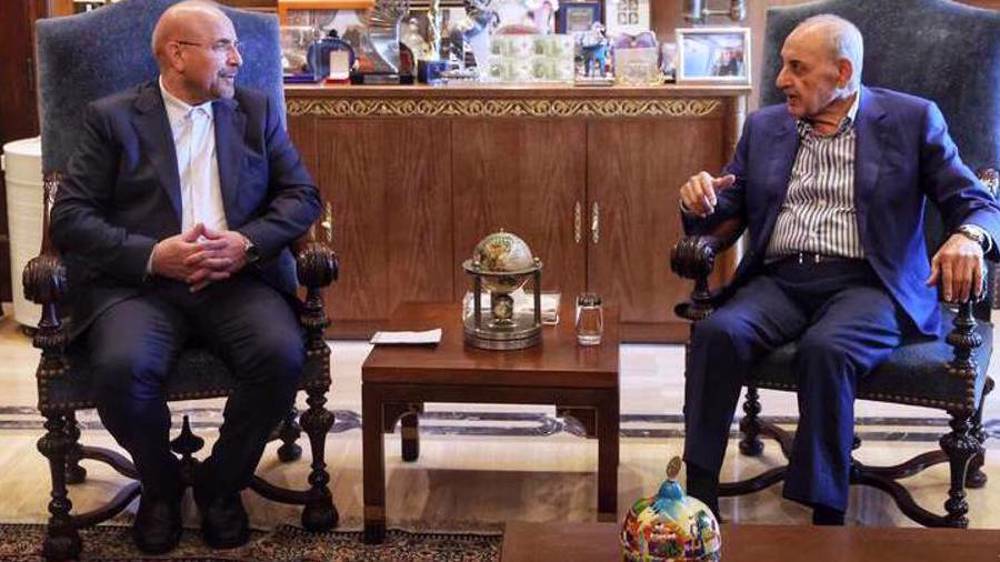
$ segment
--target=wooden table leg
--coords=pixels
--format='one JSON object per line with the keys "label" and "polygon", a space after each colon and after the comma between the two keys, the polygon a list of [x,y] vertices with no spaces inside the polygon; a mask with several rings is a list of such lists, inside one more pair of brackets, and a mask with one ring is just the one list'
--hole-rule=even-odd
{"label": "wooden table leg", "polygon": [[406,462],[413,462],[417,460],[419,456],[419,428],[418,413],[414,411],[405,414],[400,418],[401,434],[401,446],[402,460]]}
{"label": "wooden table leg", "polygon": [[617,487],[619,456],[619,403],[618,390],[614,389],[607,392],[597,410],[598,452],[598,520],[604,522],[613,522],[617,520]]}
{"label": "wooden table leg", "polygon": [[384,415],[380,389],[377,385],[362,384],[363,471],[364,531],[363,542],[367,544],[379,544],[383,542],[385,533],[385,465],[383,433]]}

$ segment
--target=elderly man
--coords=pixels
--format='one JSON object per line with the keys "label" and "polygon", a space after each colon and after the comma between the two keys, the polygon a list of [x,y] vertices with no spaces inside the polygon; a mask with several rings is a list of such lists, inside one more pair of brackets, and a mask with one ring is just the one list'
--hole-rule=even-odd
{"label": "elderly man", "polygon": [[148,553],[167,552],[177,544],[181,533],[179,464],[167,446],[170,415],[164,397],[164,383],[184,343],[195,339],[215,350],[229,365],[239,384],[226,406],[217,442],[196,476],[194,496],[202,515],[203,538],[214,548],[236,547],[248,541],[248,521],[238,493],[250,482],[269,435],[292,405],[305,358],[304,344],[294,308],[295,292],[294,262],[287,246],[306,231],[321,211],[317,191],[282,126],[281,108],[261,93],[236,88],[233,81],[243,61],[233,24],[215,4],[192,0],[174,5],[162,15],[153,33],[152,46],[160,71],[159,79],[97,101],[88,108],[81,142],[70,162],[51,214],[52,235],[66,258],[70,282],[75,288],[73,344],[86,346],[92,363],[99,415],[110,432],[132,456],[143,487],[133,535],[138,548]]}
{"label": "elderly man", "polygon": [[[748,247],[723,306],[694,328],[685,389],[686,456],[689,492],[718,511],[718,478],[741,385],[750,366],[776,347],[797,338],[799,423],[785,480],[784,497],[812,506],[814,524],[843,524],[848,495],[856,383],[889,355],[906,336],[936,335],[940,327],[937,285],[946,301],[963,301],[982,291],[984,253],[997,251],[993,243],[1000,234],[1000,208],[959,158],[940,111],[932,102],[889,90],[860,86],[864,45],[859,30],[849,22],[830,14],[804,20],[787,38],[781,51],[782,67],[775,83],[788,97],[785,105],[764,108],[749,117],[735,154],[719,178],[701,171],[681,187],[682,216],[687,233],[705,233],[734,217],[747,226]],[[925,251],[923,212],[927,198],[937,206],[952,234],[929,263]]]}

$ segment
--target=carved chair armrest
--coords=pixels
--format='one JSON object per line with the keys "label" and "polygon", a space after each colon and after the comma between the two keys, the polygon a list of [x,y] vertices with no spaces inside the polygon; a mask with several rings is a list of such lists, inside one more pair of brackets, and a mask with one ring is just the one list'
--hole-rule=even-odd
{"label": "carved chair armrest", "polygon": [[[953,358],[949,366],[949,373],[966,381],[969,386],[969,409],[973,410],[977,406],[973,403],[974,389],[976,377],[976,363],[972,356],[975,349],[983,343],[982,338],[976,330],[976,322],[975,310],[978,299],[972,298],[958,305],[952,328],[945,341],[953,348]],[[998,265],[996,261],[988,258],[986,264],[986,283],[991,297],[989,304],[992,309],[1000,308],[1000,300],[997,271]],[[977,170],[976,174],[985,187],[995,199],[1000,198],[1000,171],[992,167],[984,167]],[[994,240],[994,245],[1000,241]]]}
{"label": "carved chair armrest", "polygon": [[958,309],[953,322],[953,328],[946,338],[946,342],[953,348],[953,358],[948,367],[949,374],[965,381],[968,388],[966,406],[970,412],[975,410],[978,405],[974,402],[975,388],[975,383],[977,376],[977,366],[973,354],[975,349],[982,345],[983,340],[976,328],[977,324],[974,313],[975,299],[970,299],[958,305]]}
{"label": "carved chair armrest", "polygon": [[42,360],[38,370],[38,377],[54,377],[64,372],[66,366],[65,349],[68,342],[68,335],[59,315],[58,306],[68,290],[65,266],[59,256],[54,253],[44,253],[30,260],[23,271],[22,280],[25,297],[35,303],[42,306],[42,313],[37,330],[33,338],[33,346],[42,350]]}
{"label": "carved chair armrest", "polygon": [[720,224],[712,232],[707,234],[683,237],[672,249],[670,259],[671,270],[682,277],[694,280],[695,284],[690,301],[679,303],[675,308],[675,312],[678,316],[693,321],[701,320],[711,314],[713,307],[711,301],[712,296],[708,286],[708,279],[714,269],[716,256],[734,244],[742,233],[744,225],[740,219],[733,218]]}
{"label": "carved chair armrest", "polygon": [[67,290],[66,273],[65,267],[60,256],[49,254],[42,254],[31,259],[25,267],[22,278],[25,297],[40,306],[55,305],[64,297]]}
{"label": "carved chair armrest", "polygon": [[326,243],[313,240],[301,240],[294,244],[297,266],[297,276],[300,285],[306,289],[306,299],[299,319],[306,332],[307,353],[327,355],[329,351],[323,339],[323,332],[330,322],[325,312],[322,290],[338,278],[339,272],[339,261],[335,253]]}
{"label": "carved chair armrest", "polygon": [[295,243],[293,248],[296,256],[298,282],[301,286],[307,289],[318,289],[328,286],[339,277],[339,261],[335,252],[324,242],[312,240],[300,240]]}

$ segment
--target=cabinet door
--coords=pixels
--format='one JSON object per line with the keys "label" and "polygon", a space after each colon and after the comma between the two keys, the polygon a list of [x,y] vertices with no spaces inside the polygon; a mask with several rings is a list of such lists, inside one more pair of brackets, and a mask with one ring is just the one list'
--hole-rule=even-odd
{"label": "cabinet door", "polygon": [[575,234],[575,213],[577,206],[583,211],[586,176],[586,124],[583,120],[475,119],[455,119],[452,125],[453,152],[452,167],[455,235],[454,276],[457,299],[472,286],[459,264],[470,257],[477,242],[486,235],[502,228],[523,238],[536,256],[543,260],[542,285],[545,290],[562,291],[564,299],[572,298],[585,287],[586,260],[585,239],[577,240]]}
{"label": "cabinet door", "polygon": [[593,120],[588,124],[588,223],[596,206],[598,233],[589,233],[588,287],[620,307],[623,339],[634,341],[684,341],[687,336],[687,323],[673,314],[673,306],[690,295],[691,283],[671,273],[668,263],[670,249],[682,235],[678,208],[680,187],[687,178],[701,170],[717,172],[725,162],[727,131],[722,117],[653,119]]}
{"label": "cabinet door", "polygon": [[316,125],[317,161],[315,167],[324,200],[332,206],[333,228],[333,247],[339,254],[341,265],[340,278],[326,293],[327,310],[334,323],[329,335],[362,336],[376,328],[403,301],[449,300],[452,295],[452,258],[450,180],[450,132],[445,120],[356,120],[322,119]]}

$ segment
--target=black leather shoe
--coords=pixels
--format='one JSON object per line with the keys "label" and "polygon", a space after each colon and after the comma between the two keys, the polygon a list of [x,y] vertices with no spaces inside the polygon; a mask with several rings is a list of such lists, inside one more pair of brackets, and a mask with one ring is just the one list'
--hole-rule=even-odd
{"label": "black leather shoe", "polygon": [[812,520],[814,525],[825,526],[844,526],[845,522],[845,512],[831,508],[818,505],[814,507]]}
{"label": "black leather shoe", "polygon": [[162,497],[143,494],[140,498],[140,503],[132,529],[133,539],[135,544],[139,550],[147,554],[162,554],[170,551],[176,547],[180,541],[182,530],[180,504],[180,498],[176,496]]}
{"label": "black leather shoe", "polygon": [[216,549],[228,549],[241,546],[249,542],[249,526],[248,517],[238,493],[219,496],[212,496],[202,487],[195,485],[194,496],[202,517],[202,535],[207,545]]}

